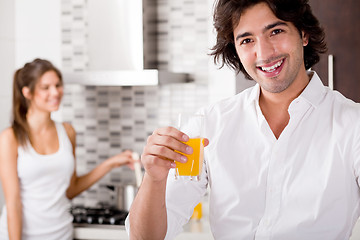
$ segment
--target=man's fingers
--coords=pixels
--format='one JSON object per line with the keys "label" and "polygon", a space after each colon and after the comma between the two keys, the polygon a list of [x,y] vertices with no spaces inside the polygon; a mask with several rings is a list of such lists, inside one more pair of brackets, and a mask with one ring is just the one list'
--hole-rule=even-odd
{"label": "man's fingers", "polygon": [[[163,146],[169,149],[178,151],[186,154],[190,154],[192,153],[192,149],[187,145],[182,142],[184,138],[188,138],[187,136],[176,129],[171,127],[169,128],[164,128],[163,131],[155,131],[152,135],[148,137],[147,144],[147,146]],[[156,152],[150,150],[155,150],[153,149],[149,149],[150,153],[151,154],[163,156],[167,158],[170,156],[166,156],[162,155],[162,151],[165,151],[165,149],[160,149],[160,151],[156,151]],[[160,135],[163,134],[167,133],[171,135]],[[178,139],[180,138],[178,137],[183,138],[183,139]],[[182,137],[185,136],[187,137]]]}
{"label": "man's fingers", "polygon": [[154,131],[153,134],[154,135],[165,136],[169,136],[174,138],[178,140],[179,141],[188,141],[189,139],[189,137],[188,136],[177,129],[173,127],[163,127],[165,128],[160,128]]}
{"label": "man's fingers", "polygon": [[153,166],[163,167],[169,169],[173,167],[173,161],[169,159],[165,159],[161,157],[153,155],[147,155],[141,158],[143,163],[143,164],[145,168],[149,168],[149,169]]}
{"label": "man's fingers", "polygon": [[204,138],[203,141],[204,147],[208,146],[209,142],[210,141],[206,138]]}
{"label": "man's fingers", "polygon": [[185,162],[187,161],[187,158],[183,155],[174,151],[174,150],[167,147],[165,147],[161,145],[151,145],[146,148],[144,152],[144,156],[149,155],[157,156],[162,159],[169,159],[174,161]]}

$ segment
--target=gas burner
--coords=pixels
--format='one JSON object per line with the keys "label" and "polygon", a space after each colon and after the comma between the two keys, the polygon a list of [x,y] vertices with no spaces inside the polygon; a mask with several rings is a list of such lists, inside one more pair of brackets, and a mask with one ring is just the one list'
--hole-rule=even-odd
{"label": "gas burner", "polygon": [[79,206],[73,206],[71,209],[71,213],[74,217],[73,222],[76,223],[92,224],[111,225],[124,225],[125,220],[128,214],[128,212],[126,211],[113,208],[90,208]]}

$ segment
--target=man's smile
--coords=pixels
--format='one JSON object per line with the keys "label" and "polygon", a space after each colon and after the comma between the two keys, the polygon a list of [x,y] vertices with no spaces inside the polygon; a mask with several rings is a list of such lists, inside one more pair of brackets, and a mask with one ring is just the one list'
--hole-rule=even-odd
{"label": "man's smile", "polygon": [[264,72],[271,73],[278,69],[283,64],[284,60],[285,59],[282,59],[274,63],[266,65],[261,66],[257,66],[258,69]]}

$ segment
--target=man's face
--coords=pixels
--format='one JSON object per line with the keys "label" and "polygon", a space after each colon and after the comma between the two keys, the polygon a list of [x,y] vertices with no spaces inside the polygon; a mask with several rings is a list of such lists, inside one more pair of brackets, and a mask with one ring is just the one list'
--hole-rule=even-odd
{"label": "man's face", "polygon": [[303,46],[307,45],[308,41],[302,32],[301,36],[296,27],[290,22],[286,22],[277,18],[266,3],[259,3],[245,10],[241,16],[238,24],[234,29],[234,38],[236,50],[242,64],[249,75],[257,82],[258,82],[263,90],[273,93],[277,93],[282,92],[287,89],[294,81],[301,81],[303,76],[306,76],[303,58]]}

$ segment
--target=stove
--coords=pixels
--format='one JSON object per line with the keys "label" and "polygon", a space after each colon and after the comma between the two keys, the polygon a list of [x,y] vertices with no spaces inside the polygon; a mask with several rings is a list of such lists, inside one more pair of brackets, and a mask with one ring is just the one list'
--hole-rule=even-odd
{"label": "stove", "polygon": [[73,218],[73,223],[77,225],[85,224],[108,225],[123,225],[125,224],[125,220],[128,214],[128,212],[126,211],[108,207],[104,208],[91,208],[79,206],[73,206],[71,209],[71,214],[73,215],[74,219]]}

